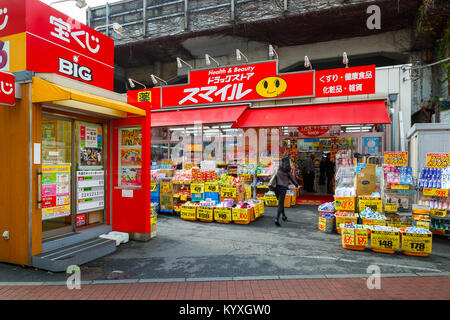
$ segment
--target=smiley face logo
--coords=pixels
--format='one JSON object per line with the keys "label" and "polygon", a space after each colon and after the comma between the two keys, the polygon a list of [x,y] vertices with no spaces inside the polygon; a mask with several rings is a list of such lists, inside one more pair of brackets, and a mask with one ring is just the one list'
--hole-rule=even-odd
{"label": "smiley face logo", "polygon": [[287,88],[287,84],[285,80],[279,77],[267,77],[261,80],[260,80],[256,86],[256,91],[260,96],[268,98],[276,97],[280,95],[285,92]]}

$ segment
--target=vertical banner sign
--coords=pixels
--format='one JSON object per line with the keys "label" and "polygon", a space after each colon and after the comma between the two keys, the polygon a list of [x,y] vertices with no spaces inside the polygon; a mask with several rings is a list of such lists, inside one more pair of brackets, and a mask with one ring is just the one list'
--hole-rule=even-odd
{"label": "vertical banner sign", "polygon": [[345,96],[350,95],[371,94],[375,93],[375,65],[370,65],[366,66],[354,67],[316,71],[315,77],[316,89],[316,97],[322,97]]}
{"label": "vertical banner sign", "polygon": [[[4,72],[0,72],[0,104],[9,105],[15,105],[15,76],[12,74]],[[0,50],[0,56],[3,61],[6,59],[6,55],[1,55],[2,52]],[[0,40],[0,47],[2,43]],[[1,64],[3,62],[1,61],[0,61]]]}
{"label": "vertical banner sign", "polygon": [[46,220],[70,215],[70,179],[71,165],[42,165],[42,220]]}
{"label": "vertical banner sign", "polygon": [[427,153],[427,158],[426,167],[431,168],[446,168],[449,164],[450,166],[450,153]]}
{"label": "vertical banner sign", "polygon": [[384,163],[387,164],[397,166],[407,166],[408,164],[408,152],[385,152],[385,156]]}

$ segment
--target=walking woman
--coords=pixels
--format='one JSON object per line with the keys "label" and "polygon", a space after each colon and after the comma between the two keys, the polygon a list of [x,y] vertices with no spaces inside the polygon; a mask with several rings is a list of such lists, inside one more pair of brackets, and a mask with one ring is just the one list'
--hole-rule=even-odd
{"label": "walking woman", "polygon": [[291,181],[298,188],[298,182],[293,176],[291,172],[290,158],[287,156],[282,158],[281,166],[279,167],[277,171],[272,177],[269,183],[272,190],[274,189],[276,196],[278,200],[278,207],[277,216],[275,222],[276,226],[280,226],[280,215],[284,216],[283,217],[283,221],[287,220],[284,210],[284,203],[287,190]]}

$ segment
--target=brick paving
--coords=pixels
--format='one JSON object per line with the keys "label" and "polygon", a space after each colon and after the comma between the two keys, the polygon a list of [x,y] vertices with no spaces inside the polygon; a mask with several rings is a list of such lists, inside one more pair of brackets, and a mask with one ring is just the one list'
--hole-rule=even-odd
{"label": "brick paving", "polygon": [[410,277],[381,278],[381,290],[369,290],[366,284],[367,278],[309,279],[264,280],[185,282],[159,282],[137,283],[96,284],[81,285],[81,290],[70,290],[65,286],[54,285],[50,286],[36,286],[28,285],[0,286],[0,300],[336,300],[450,300],[450,276]]}

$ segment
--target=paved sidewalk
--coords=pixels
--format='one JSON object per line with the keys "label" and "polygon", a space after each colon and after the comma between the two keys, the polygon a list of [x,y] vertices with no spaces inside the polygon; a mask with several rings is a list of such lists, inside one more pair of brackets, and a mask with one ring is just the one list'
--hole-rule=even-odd
{"label": "paved sidewalk", "polygon": [[413,277],[381,278],[381,290],[369,290],[366,285],[367,278],[308,279],[262,280],[227,281],[165,282],[131,283],[99,284],[82,285],[80,290],[69,290],[66,286],[56,285],[0,286],[0,300],[243,300],[350,300],[390,300],[394,299],[407,300],[450,300],[450,276],[430,276],[426,277]]}

